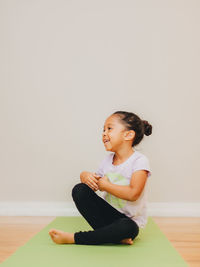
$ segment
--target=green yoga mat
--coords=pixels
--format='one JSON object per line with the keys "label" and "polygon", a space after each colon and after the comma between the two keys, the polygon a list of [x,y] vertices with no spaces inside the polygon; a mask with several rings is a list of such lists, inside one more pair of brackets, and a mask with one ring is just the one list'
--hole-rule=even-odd
{"label": "green yoga mat", "polygon": [[58,217],[49,224],[32,238],[23,246],[16,250],[17,251],[1,264],[2,267],[54,267],[73,266],[88,267],[93,266],[98,267],[118,267],[125,266],[148,267],[183,267],[188,265],[174,248],[150,216],[148,222],[145,228],[140,230],[139,234],[134,241],[133,245],[119,244],[107,244],[95,245],[57,244],[52,241],[48,233],[51,228],[54,228],[68,232],[87,231],[92,229],[85,219],[80,216],[70,217]]}

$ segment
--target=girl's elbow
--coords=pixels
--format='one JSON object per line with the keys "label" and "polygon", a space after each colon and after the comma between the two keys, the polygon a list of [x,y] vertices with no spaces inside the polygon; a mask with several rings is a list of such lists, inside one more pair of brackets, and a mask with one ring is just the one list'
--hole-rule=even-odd
{"label": "girl's elbow", "polygon": [[139,197],[140,195],[135,193],[131,195],[130,200],[131,201],[136,201]]}

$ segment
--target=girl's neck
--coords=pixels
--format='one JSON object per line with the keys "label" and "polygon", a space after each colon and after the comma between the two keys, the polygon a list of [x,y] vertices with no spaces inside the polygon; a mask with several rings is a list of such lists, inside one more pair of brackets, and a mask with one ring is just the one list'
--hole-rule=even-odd
{"label": "girl's neck", "polygon": [[113,162],[115,163],[119,163],[117,164],[123,163],[127,159],[135,152],[133,148],[129,148],[131,149],[127,151],[128,150],[124,150],[116,151],[114,155]]}

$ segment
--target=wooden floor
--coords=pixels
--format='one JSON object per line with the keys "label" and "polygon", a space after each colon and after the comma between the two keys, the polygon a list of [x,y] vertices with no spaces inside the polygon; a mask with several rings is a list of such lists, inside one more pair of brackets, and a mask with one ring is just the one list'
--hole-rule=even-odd
{"label": "wooden floor", "polygon": [[[158,224],[160,228],[180,254],[191,267],[200,267],[200,218],[180,218],[152,217],[154,221]],[[3,217],[1,215],[0,220],[0,264],[7,258],[15,252],[17,248],[23,245],[31,238],[54,219],[55,217],[28,217],[30,216],[22,217],[11,217],[13,216]]]}

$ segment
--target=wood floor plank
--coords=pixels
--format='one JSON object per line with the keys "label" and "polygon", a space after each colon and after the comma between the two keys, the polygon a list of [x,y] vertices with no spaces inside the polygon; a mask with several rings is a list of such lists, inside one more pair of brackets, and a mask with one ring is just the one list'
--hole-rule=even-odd
{"label": "wood floor plank", "polygon": [[40,217],[34,216],[0,216],[0,263],[1,263],[15,252],[19,247],[23,245],[47,225],[57,217],[49,217],[45,216]]}
{"label": "wood floor plank", "polygon": [[200,218],[196,217],[172,217],[153,217],[153,219],[159,226],[162,232],[164,233],[175,248],[188,264],[192,267],[200,267]]}

